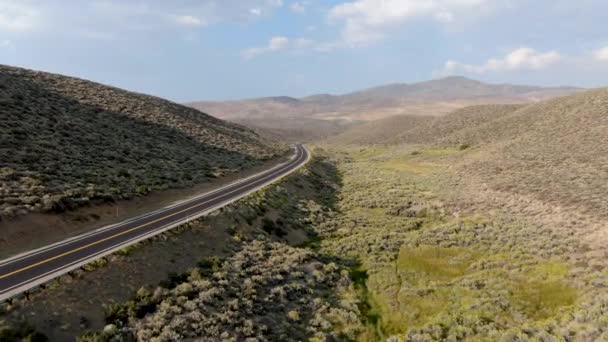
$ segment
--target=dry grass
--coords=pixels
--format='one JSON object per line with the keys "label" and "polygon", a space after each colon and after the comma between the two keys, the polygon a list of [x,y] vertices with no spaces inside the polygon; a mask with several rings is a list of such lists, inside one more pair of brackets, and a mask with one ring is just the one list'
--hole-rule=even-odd
{"label": "dry grass", "polygon": [[385,137],[385,142],[389,144],[398,144],[402,143],[415,144],[440,144],[444,145],[477,144],[483,141],[499,138],[483,131],[480,127],[499,119],[525,106],[514,104],[512,105],[486,105],[472,106],[457,110],[428,122],[420,127],[405,128],[401,134]]}
{"label": "dry grass", "polygon": [[416,130],[427,125],[434,118],[430,116],[410,115],[399,115],[377,120],[361,125],[356,126],[338,135],[328,138],[326,142],[331,144],[348,145],[364,145],[381,144],[387,140],[399,135],[405,131]]}

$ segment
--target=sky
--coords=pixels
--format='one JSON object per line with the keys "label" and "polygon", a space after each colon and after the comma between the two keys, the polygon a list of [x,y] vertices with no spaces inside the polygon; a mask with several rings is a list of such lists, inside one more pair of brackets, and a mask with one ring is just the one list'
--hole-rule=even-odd
{"label": "sky", "polygon": [[608,0],[214,0],[0,0],[0,63],[75,76],[139,92],[151,94],[182,102],[198,100],[220,100],[285,95],[297,97],[320,93],[338,94],[394,82],[410,83],[453,75],[459,75],[494,83],[511,83],[550,86],[568,85],[586,87],[608,86]]}

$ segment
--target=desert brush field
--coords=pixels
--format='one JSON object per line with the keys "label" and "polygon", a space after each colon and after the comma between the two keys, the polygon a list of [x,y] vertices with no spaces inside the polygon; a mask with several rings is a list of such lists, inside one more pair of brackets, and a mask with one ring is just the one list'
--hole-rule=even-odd
{"label": "desert brush field", "polygon": [[61,212],[90,204],[145,195],[154,190],[184,187],[202,183],[210,179],[253,166],[287,151],[286,146],[273,142],[242,126],[225,122],[193,109],[155,97],[130,92],[75,78],[0,65],[0,185],[0,216],[6,218],[22,215],[32,211],[43,212]]}

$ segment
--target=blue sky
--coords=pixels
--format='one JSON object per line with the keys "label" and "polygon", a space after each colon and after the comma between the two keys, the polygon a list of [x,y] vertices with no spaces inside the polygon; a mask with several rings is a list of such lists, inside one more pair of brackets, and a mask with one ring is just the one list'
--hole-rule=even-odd
{"label": "blue sky", "polygon": [[393,82],[413,82],[450,75],[463,75],[486,81],[544,85],[608,86],[608,26],[605,21],[608,5],[606,0],[226,0],[86,0],[0,0],[0,63],[72,75],[136,91],[157,95],[178,101],[242,98],[279,95],[302,96],[317,93],[341,93]]}

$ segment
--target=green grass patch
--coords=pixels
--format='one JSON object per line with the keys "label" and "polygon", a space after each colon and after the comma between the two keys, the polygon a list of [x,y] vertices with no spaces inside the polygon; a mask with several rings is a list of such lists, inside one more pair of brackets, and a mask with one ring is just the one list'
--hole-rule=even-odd
{"label": "green grass patch", "polygon": [[395,159],[381,162],[378,166],[384,169],[388,169],[394,171],[407,172],[422,175],[429,174],[435,172],[439,169],[439,166],[428,162],[422,162],[407,160]]}
{"label": "green grass patch", "polygon": [[402,334],[413,328],[421,327],[446,312],[458,312],[476,300],[476,292],[460,286],[450,284],[450,282],[466,275],[470,265],[480,257],[482,254],[465,248],[444,248],[436,246],[421,246],[413,248],[401,248],[394,267],[386,267],[382,272],[374,273],[372,281],[375,290],[369,294],[369,301],[372,311],[377,313],[380,318],[377,324],[377,330],[384,337],[396,334]]}
{"label": "green grass patch", "polygon": [[466,227],[473,227],[485,224],[490,224],[489,220],[485,217],[477,215],[478,216],[465,216],[457,219]]}
{"label": "green grass patch", "polygon": [[[558,315],[560,311],[576,304],[578,296],[577,290],[567,283],[566,278],[569,272],[568,265],[558,262],[546,262],[523,268],[515,274],[504,273],[497,270],[473,270],[469,267],[481,258],[509,263],[510,258],[508,254],[496,255],[488,255],[466,248],[455,247],[445,248],[434,246],[421,246],[413,248],[401,248],[395,267],[387,267],[380,272],[374,273],[369,280],[370,291],[368,295],[369,311],[377,315],[376,331],[379,336],[385,337],[394,334],[405,334],[412,329],[418,329],[436,321],[455,320],[465,317],[472,319],[487,317],[515,323],[513,312],[519,312],[532,321],[541,321]],[[486,307],[473,313],[470,308],[487,300],[491,290],[482,284],[487,284],[494,289],[509,289],[505,298],[509,303],[510,309],[506,312],[499,308]],[[480,288],[470,286],[472,279],[479,279]]]}
{"label": "green grass patch", "polygon": [[555,280],[557,281],[524,281],[514,286],[512,293],[512,303],[528,317],[535,320],[540,320],[548,318],[558,313],[560,309],[575,304],[578,297],[577,290],[563,281]]}
{"label": "green grass patch", "polygon": [[352,158],[356,160],[363,160],[367,159],[371,157],[376,157],[380,155],[389,151],[389,148],[385,147],[368,147],[364,148],[360,148],[355,150],[348,151],[351,153],[349,153]]}
{"label": "green grass patch", "polygon": [[463,153],[464,150],[459,147],[446,147],[442,148],[436,147],[426,148],[411,152],[407,155],[384,160],[379,165],[381,168],[396,171],[407,172],[420,175],[424,175],[436,172],[441,169],[441,165],[429,161],[440,157],[447,156],[459,153]]}
{"label": "green grass patch", "polygon": [[479,256],[479,254],[463,248],[445,248],[434,246],[422,246],[415,248],[401,248],[397,262],[398,271],[408,274],[412,274],[416,280],[447,281],[465,275],[467,269]]}
{"label": "green grass patch", "polygon": [[427,148],[420,151],[421,152],[420,154],[424,156],[445,156],[455,154],[461,152],[467,148],[462,149],[459,147],[434,147],[432,148]]}
{"label": "green grass patch", "polygon": [[566,278],[569,272],[569,265],[558,262],[548,262],[532,266],[526,269],[513,285],[511,289],[513,304],[528,317],[535,320],[540,320],[548,318],[558,313],[560,309],[566,307],[574,305],[578,298],[578,291],[573,287],[567,283]]}
{"label": "green grass patch", "polygon": [[365,320],[365,326],[366,330],[359,335],[358,340],[362,342],[382,340],[384,336],[379,324],[381,319],[380,313],[375,309],[367,287],[367,281],[369,277],[367,271],[360,266],[354,266],[349,271],[350,277],[354,285],[359,300],[358,305],[361,315]]}
{"label": "green grass patch", "polygon": [[371,208],[355,207],[350,210],[351,215],[356,216],[377,217],[382,217],[386,216],[386,209],[382,208]]}

